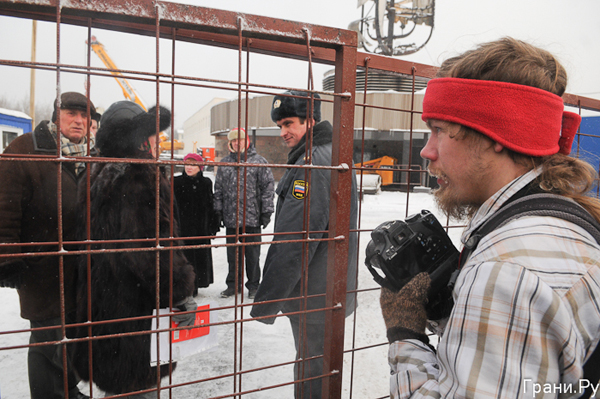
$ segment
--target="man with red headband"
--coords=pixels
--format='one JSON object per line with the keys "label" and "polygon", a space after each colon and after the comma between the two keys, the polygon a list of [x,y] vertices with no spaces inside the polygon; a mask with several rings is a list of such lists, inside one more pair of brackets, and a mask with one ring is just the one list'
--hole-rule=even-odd
{"label": "man with red headband", "polygon": [[[583,367],[596,348],[600,335],[600,247],[588,230],[575,223],[554,217],[529,215],[510,219],[481,238],[475,249],[464,257],[453,291],[454,306],[449,318],[428,324],[441,337],[436,351],[430,346],[425,331],[427,323],[425,306],[430,282],[428,273],[419,274],[398,292],[382,288],[381,305],[390,344],[391,398],[424,397],[478,398],[577,397],[592,381],[586,380]],[[429,82],[424,100],[422,117],[432,132],[420,155],[430,161],[429,172],[437,177],[439,186],[435,193],[436,202],[444,212],[455,218],[467,218],[468,224],[461,239],[467,248],[481,226],[513,200],[536,193],[549,193],[570,198],[583,207],[596,221],[600,220],[600,202],[585,195],[594,182],[595,172],[590,165],[568,156],[580,119],[578,115],[566,112],[561,98],[567,83],[566,71],[550,53],[520,41],[505,37],[444,61],[436,78]]]}

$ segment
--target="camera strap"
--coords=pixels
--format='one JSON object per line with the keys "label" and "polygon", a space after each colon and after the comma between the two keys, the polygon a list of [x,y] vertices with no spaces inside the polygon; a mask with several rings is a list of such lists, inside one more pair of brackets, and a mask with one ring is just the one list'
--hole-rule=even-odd
{"label": "camera strap", "polygon": [[[460,256],[459,265],[460,270],[477,246],[482,238],[494,230],[517,218],[527,216],[547,216],[559,218],[572,222],[585,229],[600,245],[600,224],[581,206],[571,199],[563,196],[544,193],[526,194],[526,190],[522,190],[501,207],[490,219],[473,232],[465,244]],[[600,381],[600,345],[598,345],[584,366],[584,379],[593,382]],[[591,388],[587,388],[581,398],[588,399],[592,393]],[[529,190],[529,185],[524,188]]]}

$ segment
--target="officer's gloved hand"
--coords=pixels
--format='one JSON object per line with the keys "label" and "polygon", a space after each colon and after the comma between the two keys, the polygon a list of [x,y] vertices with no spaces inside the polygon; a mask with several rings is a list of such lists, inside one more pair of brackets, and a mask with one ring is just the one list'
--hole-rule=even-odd
{"label": "officer's gloved hand", "polygon": [[216,220],[215,225],[219,228],[224,227],[223,220],[223,215],[221,210],[216,210],[215,213],[215,218]]}
{"label": "officer's gloved hand", "polygon": [[267,227],[271,220],[271,213],[261,213],[259,219],[260,225],[263,229]]}
{"label": "officer's gloved hand", "polygon": [[[172,320],[178,323],[178,327],[181,327],[194,325],[196,316],[195,312],[191,313],[183,314],[176,314],[172,316]],[[197,309],[197,304],[191,296],[186,298],[174,306],[183,312],[193,311]]]}
{"label": "officer's gloved hand", "polygon": [[431,281],[429,274],[424,272],[417,275],[399,291],[395,292],[384,287],[381,288],[380,302],[383,316],[386,325],[388,341],[391,342],[407,339],[418,339],[425,343],[429,342],[429,338],[425,335],[425,331],[427,320],[425,306],[428,300],[428,292]]}

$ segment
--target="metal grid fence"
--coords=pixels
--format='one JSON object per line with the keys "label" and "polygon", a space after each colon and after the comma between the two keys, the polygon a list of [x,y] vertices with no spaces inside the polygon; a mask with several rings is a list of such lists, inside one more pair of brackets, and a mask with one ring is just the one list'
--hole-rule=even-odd
{"label": "metal grid fence", "polygon": [[[426,181],[426,171],[413,158],[413,137],[417,130],[412,121],[419,119],[420,110],[415,97],[415,80],[432,78],[436,71],[434,67],[358,52],[355,32],[250,15],[150,0],[120,0],[67,2],[56,0],[0,0],[0,14],[15,17],[56,23],[56,62],[36,62],[0,59],[1,66],[55,72],[58,98],[62,78],[66,73],[88,76],[86,90],[93,99],[94,93],[89,77],[112,78],[111,72],[120,72],[125,79],[156,85],[156,104],[168,97],[174,116],[180,99],[177,94],[178,88],[189,87],[199,90],[221,90],[238,95],[237,126],[248,127],[248,99],[253,95],[272,95],[291,88],[320,94],[324,103],[332,103],[333,151],[331,170],[330,216],[328,235],[321,240],[329,242],[326,306],[319,310],[326,315],[323,385],[324,398],[379,398],[388,396],[387,345],[383,323],[372,325],[374,314],[379,316],[378,288],[362,268],[364,251],[375,220],[401,219],[421,208],[425,194],[416,194],[410,190],[411,175],[418,174],[418,181]],[[287,334],[286,341],[292,342],[291,332],[281,327],[274,333],[262,328],[249,315],[250,300],[243,294],[227,302],[219,302],[213,309],[219,317],[210,321],[209,327],[219,329],[221,337],[217,347],[180,362],[173,375],[157,380],[160,398],[291,397],[294,381],[291,367],[298,361],[286,356],[294,352],[280,347],[278,334]],[[404,175],[408,190],[391,193],[398,205],[391,209],[366,197],[359,204],[359,287],[354,293],[359,303],[352,317],[345,318],[346,293],[346,266],[348,255],[351,173],[357,172],[358,184],[362,187],[363,171],[352,167],[356,161],[365,162],[366,113],[375,112],[409,115],[408,158],[394,169]],[[94,30],[99,29],[154,38],[157,56],[154,71],[112,70],[91,66],[91,48],[87,47],[87,63],[83,65],[61,62],[68,49],[61,48],[61,33],[63,25],[74,25],[86,30],[88,44]],[[178,43],[224,48],[237,56],[237,80],[232,80],[176,74],[175,49]],[[41,256],[58,257],[62,276],[64,257],[72,255],[88,256],[97,252],[89,242],[70,242],[63,239],[62,200],[59,192],[57,226],[59,233],[57,242],[0,243],[0,260]],[[254,83],[249,79],[250,53],[298,61],[305,65],[307,85],[303,88]],[[372,71],[403,75],[413,80],[410,108],[400,108],[368,102],[368,79]],[[119,243],[129,248],[117,251],[154,251],[158,265],[160,257],[170,257],[173,251],[187,248],[174,239],[174,226],[172,222],[170,238],[153,237],[142,240],[125,240],[115,237],[114,241],[93,244]],[[3,156],[0,162],[46,162],[49,168],[57,168],[57,186],[62,187],[61,165],[68,163],[123,163],[123,159],[51,156]],[[28,328],[10,327],[0,332],[0,358],[26,356]],[[334,92],[314,91],[314,64],[332,65],[335,69]],[[124,160],[129,163],[145,163],[158,167],[171,166],[169,179],[173,180],[175,165],[181,164],[172,151],[168,159]],[[600,111],[600,101],[566,94],[565,103],[578,108]],[[171,41],[171,73],[160,70],[163,39]],[[89,337],[66,341],[65,293],[61,292],[62,339],[45,345],[62,345]],[[213,253],[224,253],[227,246],[243,247],[244,243],[226,244],[221,234],[211,238]],[[90,381],[81,388],[98,398],[99,390]],[[265,248],[272,243],[272,234],[263,231],[261,245]],[[364,87],[356,87],[357,70],[364,73]],[[308,243],[309,228],[305,225],[300,243]],[[284,170],[291,165],[271,163],[267,167]],[[85,244],[83,250],[64,250],[74,244]],[[0,379],[2,392],[15,382],[5,382]],[[27,393],[26,374],[23,370],[22,390]],[[316,166],[304,165],[308,178]],[[254,348],[246,344],[258,341],[267,341]],[[93,327],[92,321],[73,325]],[[360,143],[359,154],[354,151],[354,142]],[[230,164],[216,162],[209,165],[217,167]],[[90,220],[88,199],[86,221]],[[450,228],[461,227],[446,221]],[[160,331],[176,331],[182,328],[171,328]],[[241,166],[238,173],[245,173],[246,167]],[[236,242],[244,240],[236,233]],[[86,177],[89,191],[89,171]]]}

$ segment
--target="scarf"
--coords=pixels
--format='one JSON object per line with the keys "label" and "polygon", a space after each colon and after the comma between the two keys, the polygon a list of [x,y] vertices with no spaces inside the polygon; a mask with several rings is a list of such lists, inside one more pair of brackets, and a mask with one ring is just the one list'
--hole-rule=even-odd
{"label": "scarf", "polygon": [[[62,133],[60,137],[61,143],[61,152],[63,156],[68,157],[83,157],[87,155],[87,136],[83,137],[81,142],[76,144],[67,139]],[[78,176],[85,168],[85,163],[81,162],[75,162],[75,171]],[[56,140],[57,134],[57,126],[53,123],[49,121],[49,129],[55,141]],[[93,147],[94,143],[94,137],[91,137],[90,143],[90,147]]]}

